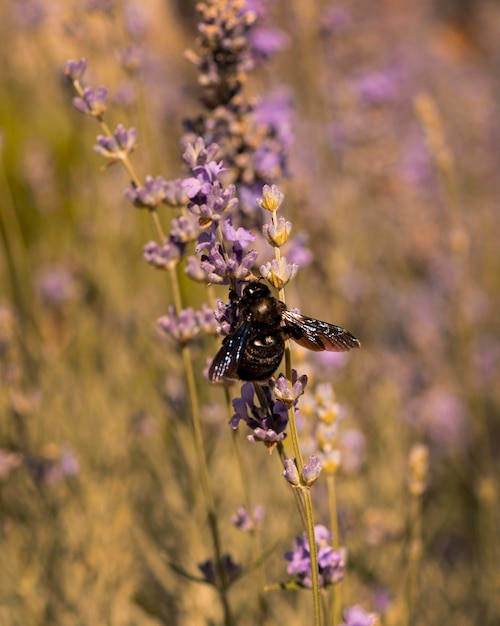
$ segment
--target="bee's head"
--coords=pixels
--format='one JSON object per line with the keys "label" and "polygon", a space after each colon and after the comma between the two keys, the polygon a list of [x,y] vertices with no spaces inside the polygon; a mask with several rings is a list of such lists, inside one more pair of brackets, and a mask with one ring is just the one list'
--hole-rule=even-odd
{"label": "bee's head", "polygon": [[267,285],[259,281],[260,282],[252,282],[246,285],[243,291],[243,296],[248,297],[248,296],[253,297],[265,297],[269,296],[271,292]]}

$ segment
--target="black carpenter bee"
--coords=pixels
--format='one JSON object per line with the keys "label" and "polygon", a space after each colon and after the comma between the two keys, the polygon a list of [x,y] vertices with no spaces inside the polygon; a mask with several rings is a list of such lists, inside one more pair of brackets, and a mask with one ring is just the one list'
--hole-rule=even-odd
{"label": "black carpenter bee", "polygon": [[285,346],[285,338],[290,337],[300,345],[314,351],[347,351],[360,346],[360,342],[350,333],[341,327],[311,318],[288,310],[283,302],[272,296],[270,290],[264,283],[252,282],[245,287],[241,298],[232,298],[238,313],[238,318],[230,333],[224,340],[221,348],[213,360],[209,370],[209,379],[213,382],[236,379],[251,381],[263,381],[269,379],[278,367],[283,357]]}

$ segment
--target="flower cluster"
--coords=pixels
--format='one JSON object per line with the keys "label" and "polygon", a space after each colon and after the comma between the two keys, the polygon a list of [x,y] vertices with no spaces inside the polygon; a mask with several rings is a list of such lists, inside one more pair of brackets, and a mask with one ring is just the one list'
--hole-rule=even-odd
{"label": "flower cluster", "polygon": [[203,305],[201,311],[195,311],[190,306],[176,313],[174,306],[170,306],[167,314],[158,319],[157,323],[162,330],[173,338],[181,345],[185,345],[195,337],[202,329],[210,334],[215,334],[217,329],[217,324],[212,312],[207,305]]}
{"label": "flower cluster", "polygon": [[255,391],[252,383],[245,383],[241,389],[241,396],[232,400],[235,412],[230,421],[231,427],[235,430],[242,419],[254,433],[248,436],[248,440],[254,442],[263,442],[265,446],[271,450],[280,442],[284,440],[286,436],[285,430],[288,423],[288,408],[283,402],[273,400],[269,386],[264,385],[261,388],[266,398],[266,406],[255,405],[254,398]]}
{"label": "flower cluster", "polygon": [[[343,580],[346,561],[346,552],[343,547],[338,551],[334,550],[329,543],[331,539],[332,535],[324,525],[315,525],[315,536],[318,552],[319,583],[322,588],[339,582]],[[291,575],[293,575],[296,582],[300,587],[311,588],[312,584],[311,575],[311,565],[310,548],[309,543],[305,535],[296,537],[295,542],[295,549],[285,553],[284,557],[289,563],[286,571]]]}
{"label": "flower cluster", "polygon": [[251,212],[254,220],[259,216],[254,212],[256,193],[265,181],[281,177],[286,170],[286,152],[292,141],[290,118],[290,99],[280,94],[269,98],[256,105],[244,97],[242,88],[247,79],[247,74],[254,66],[257,61],[281,49],[285,42],[278,29],[264,31],[255,27],[263,11],[254,9],[258,6],[243,3],[239,0],[213,0],[199,3],[197,7],[201,17],[199,27],[198,54],[191,50],[187,51],[187,58],[197,67],[202,91],[201,100],[207,112],[184,122],[186,132],[182,142],[193,142],[196,137],[202,137],[207,144],[216,143],[220,145],[231,181],[238,182],[241,202],[239,207],[242,212]]}
{"label": "flower cluster", "polygon": [[234,562],[230,554],[224,554],[221,559],[221,564],[223,571],[223,576],[226,580],[222,580],[213,560],[209,559],[198,565],[199,570],[202,572],[205,582],[219,587],[223,587],[227,585],[227,583],[234,581],[242,571],[242,567],[238,564]]}
{"label": "flower cluster", "polygon": [[260,527],[265,515],[265,508],[260,505],[253,506],[253,511],[251,514],[243,507],[239,507],[231,519],[231,523],[237,528],[244,532],[253,532]]}

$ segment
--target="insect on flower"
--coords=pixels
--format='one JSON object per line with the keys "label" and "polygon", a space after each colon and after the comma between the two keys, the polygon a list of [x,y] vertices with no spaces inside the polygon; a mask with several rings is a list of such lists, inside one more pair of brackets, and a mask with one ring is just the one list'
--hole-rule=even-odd
{"label": "insect on flower", "polygon": [[242,296],[238,299],[233,291],[230,297],[238,314],[238,318],[213,360],[209,370],[209,378],[211,382],[239,379],[249,381],[263,381],[269,379],[278,367],[283,357],[286,338],[291,338],[300,345],[314,351],[347,351],[360,346],[360,342],[350,333],[341,327],[311,318],[288,310],[283,302],[272,296],[270,290],[264,283],[252,282],[244,288]]}

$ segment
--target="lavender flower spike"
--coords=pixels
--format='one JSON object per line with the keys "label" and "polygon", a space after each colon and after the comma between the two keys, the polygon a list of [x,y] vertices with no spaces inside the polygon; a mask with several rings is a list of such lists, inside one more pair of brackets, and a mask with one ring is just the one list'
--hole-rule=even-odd
{"label": "lavender flower spike", "polygon": [[103,85],[94,90],[88,86],[84,89],[82,97],[75,97],[73,100],[73,104],[77,110],[87,115],[89,115],[100,118],[107,109],[106,103],[108,92],[107,90]]}

